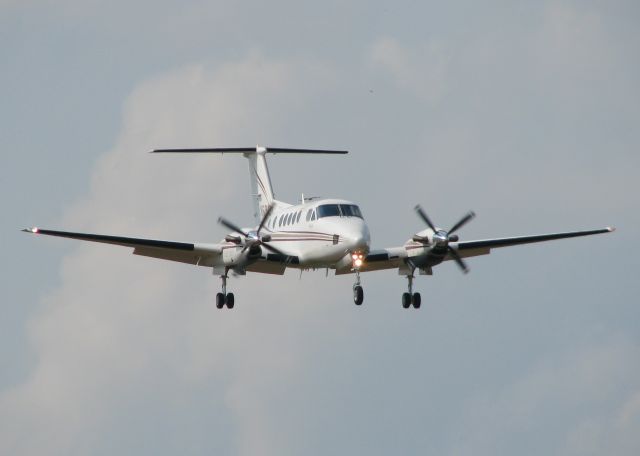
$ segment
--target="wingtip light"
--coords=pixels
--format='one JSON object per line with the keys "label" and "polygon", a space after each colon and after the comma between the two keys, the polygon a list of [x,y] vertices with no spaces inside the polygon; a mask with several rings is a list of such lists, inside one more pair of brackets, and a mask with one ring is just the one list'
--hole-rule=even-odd
{"label": "wingtip light", "polygon": [[607,230],[610,232],[612,232],[616,231],[616,227],[610,227],[612,226],[608,227],[607,226]]}
{"label": "wingtip light", "polygon": [[38,233],[39,231],[40,230],[36,227],[31,227],[33,228],[26,228],[22,230],[23,232]]}

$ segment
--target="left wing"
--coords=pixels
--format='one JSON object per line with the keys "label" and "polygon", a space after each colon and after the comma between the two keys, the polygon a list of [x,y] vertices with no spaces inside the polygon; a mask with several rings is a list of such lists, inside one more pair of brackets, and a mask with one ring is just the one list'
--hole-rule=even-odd
{"label": "left wing", "polygon": [[128,237],[59,231],[36,228],[23,229],[22,231],[32,233],[102,243],[116,245],[133,248],[133,254],[138,255],[202,266],[212,266],[217,258],[221,255],[223,245],[217,244],[189,243]]}
{"label": "left wing", "polygon": [[[450,244],[452,248],[458,251],[462,257],[489,254],[491,249],[526,244],[542,242],[553,240],[562,239],[585,236],[606,233],[615,231],[614,227],[608,227],[603,229],[569,232],[556,233],[537,235],[514,237],[470,241],[454,242]],[[452,259],[448,255],[446,259]]]}
{"label": "left wing", "polygon": [[[570,238],[606,233],[616,231],[612,226],[601,229],[526,236],[467,241],[452,242],[448,245],[463,258],[489,254],[491,249]],[[413,257],[420,257],[429,254],[430,247],[420,243],[411,241],[403,246],[376,250],[372,250],[365,258],[360,272],[364,272],[387,269],[401,268],[407,263],[407,259]],[[336,275],[351,273],[351,267],[336,270]],[[453,260],[452,256],[448,253],[443,260]]]}

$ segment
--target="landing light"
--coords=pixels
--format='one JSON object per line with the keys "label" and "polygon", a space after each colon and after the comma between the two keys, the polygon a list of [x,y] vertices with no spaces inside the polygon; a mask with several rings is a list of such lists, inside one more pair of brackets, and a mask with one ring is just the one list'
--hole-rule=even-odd
{"label": "landing light", "polygon": [[352,253],[353,267],[356,268],[360,268],[363,264],[364,260],[364,256],[362,253],[358,253],[356,252],[357,253]]}

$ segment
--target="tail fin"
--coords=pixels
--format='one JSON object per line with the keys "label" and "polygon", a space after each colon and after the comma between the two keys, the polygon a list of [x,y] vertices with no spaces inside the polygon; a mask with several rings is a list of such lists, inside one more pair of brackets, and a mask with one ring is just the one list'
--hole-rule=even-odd
{"label": "tail fin", "polygon": [[274,194],[268,168],[265,157],[266,149],[263,147],[257,147],[252,153],[244,153],[249,163],[249,168],[251,188],[252,203],[253,201],[254,217],[258,224],[269,207],[274,201]]}
{"label": "tail fin", "polygon": [[289,153],[294,154],[347,154],[349,151],[335,150],[299,149],[285,148],[269,148],[257,146],[253,148],[209,148],[187,149],[157,149],[151,152],[156,153],[218,153],[222,154],[229,153],[241,154],[248,159],[249,163],[250,178],[255,221],[259,223],[269,206],[275,202],[274,195],[265,156],[268,153],[276,154],[281,153],[285,154]]}

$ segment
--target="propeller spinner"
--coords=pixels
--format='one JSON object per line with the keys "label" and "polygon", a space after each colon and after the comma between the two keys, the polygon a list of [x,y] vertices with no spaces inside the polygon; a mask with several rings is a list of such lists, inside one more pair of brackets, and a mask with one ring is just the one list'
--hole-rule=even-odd
{"label": "propeller spinner", "polygon": [[[450,246],[449,243],[458,241],[458,236],[453,234],[475,217],[475,213],[471,211],[468,213],[461,219],[448,231],[437,229],[431,221],[420,205],[416,205],[415,209],[420,218],[424,221],[433,232],[432,240],[434,245],[433,248],[446,249],[451,256],[464,273],[468,273],[469,270],[465,263],[459,255],[457,251]],[[427,237],[415,236],[413,240],[425,244],[429,243]]]}

